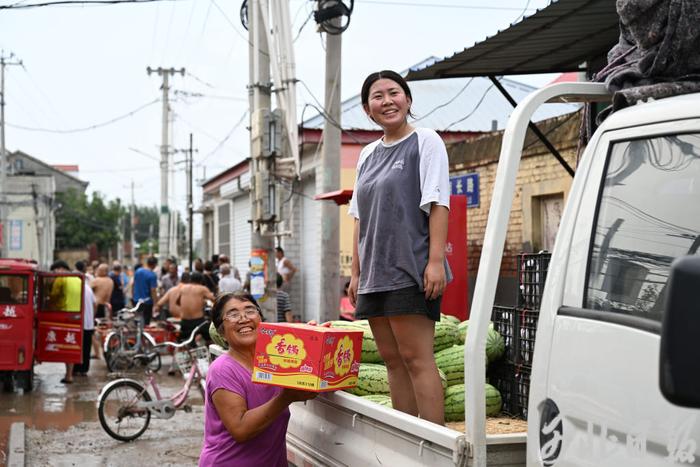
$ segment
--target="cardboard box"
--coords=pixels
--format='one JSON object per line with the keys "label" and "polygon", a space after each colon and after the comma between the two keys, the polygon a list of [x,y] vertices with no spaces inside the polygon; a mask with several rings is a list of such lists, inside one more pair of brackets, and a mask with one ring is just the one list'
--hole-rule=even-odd
{"label": "cardboard box", "polygon": [[254,361],[253,376],[254,382],[317,392],[332,391],[356,386],[360,363],[363,332],[302,324],[282,323],[261,323],[258,328],[258,334]]}

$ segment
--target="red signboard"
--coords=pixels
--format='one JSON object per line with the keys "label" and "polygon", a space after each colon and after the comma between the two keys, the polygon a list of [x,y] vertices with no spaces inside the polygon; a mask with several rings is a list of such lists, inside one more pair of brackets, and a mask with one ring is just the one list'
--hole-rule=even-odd
{"label": "red signboard", "polygon": [[469,313],[468,268],[467,233],[467,196],[453,195],[450,199],[450,209],[448,225],[448,233],[446,247],[446,257],[454,277],[452,282],[448,284],[443,295],[441,310],[445,314],[452,315],[462,320],[468,319]]}

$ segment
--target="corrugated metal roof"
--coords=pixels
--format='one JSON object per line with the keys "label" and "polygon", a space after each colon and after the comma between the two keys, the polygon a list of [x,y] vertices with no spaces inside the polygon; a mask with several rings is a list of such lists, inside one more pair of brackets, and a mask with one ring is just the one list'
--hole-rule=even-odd
{"label": "corrugated metal roof", "polygon": [[619,32],[615,1],[611,0],[558,0],[505,30],[473,46],[431,65],[414,67],[406,79],[413,80],[496,75],[550,73],[582,70],[581,63],[601,59],[618,40]]}
{"label": "corrugated metal roof", "polygon": [[[476,77],[422,81],[409,83],[413,97],[412,112],[417,116],[411,123],[439,131],[481,132],[504,128],[513,108],[487,78]],[[341,108],[341,125],[344,130],[382,130],[365,115],[361,102],[361,97],[357,95],[343,102]],[[577,109],[577,105],[561,104],[549,104],[541,107],[534,116],[534,121],[554,117]],[[500,79],[501,83],[518,102],[537,88],[508,79]],[[304,128],[321,129],[325,120],[320,114],[306,120],[303,124]],[[492,126],[492,121],[496,121],[496,127]]]}

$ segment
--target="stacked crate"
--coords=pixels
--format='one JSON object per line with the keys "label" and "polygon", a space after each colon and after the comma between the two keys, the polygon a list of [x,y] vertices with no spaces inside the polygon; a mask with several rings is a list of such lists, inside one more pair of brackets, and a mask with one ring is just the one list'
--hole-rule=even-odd
{"label": "stacked crate", "polygon": [[501,392],[504,412],[527,419],[528,397],[538,318],[542,296],[551,254],[547,253],[521,254],[517,256],[518,287],[517,306],[513,307],[495,306],[491,317],[495,328],[504,338],[506,346],[506,354],[503,360],[489,371],[489,378]]}

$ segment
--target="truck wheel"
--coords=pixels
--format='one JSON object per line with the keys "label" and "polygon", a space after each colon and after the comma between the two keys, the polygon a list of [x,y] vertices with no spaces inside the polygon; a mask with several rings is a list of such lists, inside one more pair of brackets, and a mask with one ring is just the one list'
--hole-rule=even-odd
{"label": "truck wheel", "polygon": [[31,392],[33,388],[33,370],[27,370],[25,371],[18,372],[15,374],[15,378],[18,382],[18,386],[23,389],[24,392]]}
{"label": "truck wheel", "polygon": [[149,409],[138,407],[140,402],[148,402],[152,399],[146,389],[135,381],[123,380],[116,383],[102,394],[98,401],[98,414],[100,423],[104,430],[113,438],[120,441],[133,441],[143,434],[148,427],[151,415]]}

